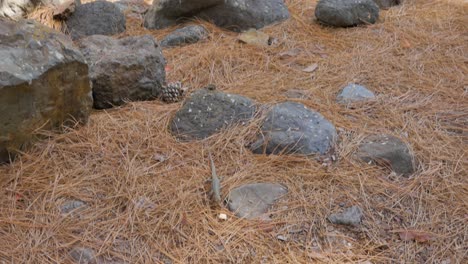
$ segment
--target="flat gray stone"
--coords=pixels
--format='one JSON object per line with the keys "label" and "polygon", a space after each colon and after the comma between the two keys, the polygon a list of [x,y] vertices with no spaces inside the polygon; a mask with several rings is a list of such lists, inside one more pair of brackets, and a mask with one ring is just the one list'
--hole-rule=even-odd
{"label": "flat gray stone", "polygon": [[356,84],[350,84],[345,87],[342,90],[337,97],[337,102],[344,104],[367,100],[375,98],[375,94],[371,91],[366,88],[366,87]]}
{"label": "flat gray stone", "polygon": [[115,35],[124,32],[126,28],[126,20],[124,15],[117,6],[113,3],[105,1],[97,1],[79,5],[75,8],[75,12],[66,20],[66,26],[73,40],[76,40],[87,36],[96,35]]}
{"label": "flat gray stone", "polygon": [[351,225],[356,226],[360,224],[362,220],[363,214],[362,209],[358,206],[353,206],[348,208],[347,208],[343,211],[344,212],[331,214],[328,218],[329,221],[334,224],[345,225]]}
{"label": "flat gray stone", "polygon": [[161,47],[170,47],[179,46],[185,44],[192,44],[205,39],[208,37],[208,32],[203,26],[195,25],[191,25],[176,30],[165,37],[161,42]]}
{"label": "flat gray stone", "polygon": [[230,94],[212,90],[203,89],[194,92],[188,100],[184,104],[172,120],[170,127],[172,133],[180,139],[185,140],[204,139],[220,131],[224,128],[237,124],[249,122],[254,116],[256,109],[254,103],[251,99],[238,95]]}
{"label": "flat gray stone", "polygon": [[83,123],[87,122],[93,102],[87,64],[80,50],[76,48],[67,36],[35,22],[28,20],[21,20],[16,22],[0,18],[0,163],[7,162],[16,155],[18,150],[24,150],[37,138],[37,130],[57,130],[65,123],[73,124],[77,121]]}
{"label": "flat gray stone", "polygon": [[332,147],[337,136],[335,127],[319,113],[308,108],[303,104],[292,102],[286,102],[275,105],[270,111],[261,127],[261,132],[258,136],[258,140],[251,145],[252,151],[257,154],[278,154],[282,153],[287,154],[314,155],[312,154],[324,154]]}
{"label": "flat gray stone", "polygon": [[89,66],[89,75],[93,85],[94,108],[99,109],[104,109],[124,104],[127,101],[137,101],[152,100],[157,98],[161,95],[166,76],[165,71],[166,62],[161,50],[156,40],[150,35],[128,37],[120,39],[100,35],[96,35],[82,39],[79,44],[82,52]]}
{"label": "flat gray stone", "polygon": [[167,0],[163,1],[153,1],[153,5],[148,11],[145,17],[144,26],[150,29],[159,29],[171,26],[190,18],[197,17],[212,22],[217,26],[240,32],[252,28],[258,29],[270,24],[281,21],[289,18],[289,13],[283,0],[200,0],[196,1],[190,0]]}
{"label": "flat gray stone", "polygon": [[373,135],[365,139],[360,145],[356,154],[362,160],[369,163],[375,163],[388,166],[396,173],[407,177],[415,171],[414,158],[406,144],[398,138],[388,135]]}
{"label": "flat gray stone", "polygon": [[269,219],[265,215],[271,207],[278,199],[287,194],[288,191],[286,187],[282,185],[273,183],[252,183],[254,184],[249,184],[238,187],[230,191],[228,198],[228,206],[229,210],[235,213],[239,218],[253,219],[258,218]]}
{"label": "flat gray stone", "polygon": [[346,27],[355,26],[363,24],[374,24],[379,19],[379,6],[372,0],[319,0],[316,6],[315,13],[316,18],[322,23],[327,25],[339,27]]}

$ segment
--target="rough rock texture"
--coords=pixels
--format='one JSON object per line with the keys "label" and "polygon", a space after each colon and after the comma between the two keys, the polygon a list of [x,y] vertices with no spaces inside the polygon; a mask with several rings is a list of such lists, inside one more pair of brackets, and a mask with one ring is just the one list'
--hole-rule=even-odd
{"label": "rough rock texture", "polygon": [[72,119],[82,122],[87,121],[92,105],[92,100],[90,82],[88,76],[88,67],[80,51],[74,47],[69,38],[46,27],[31,21],[23,20],[17,23],[5,20],[0,20],[0,140],[0,162],[7,162],[9,158],[9,152],[22,148],[34,139],[33,132],[39,129],[52,129],[60,127],[64,121]]}
{"label": "rough rock texture", "polygon": [[344,212],[331,214],[328,218],[329,221],[334,224],[347,225],[353,225],[355,226],[360,224],[362,220],[363,214],[362,209],[358,206],[353,206],[348,208],[347,208],[343,211]]}
{"label": "rough rock texture", "polygon": [[373,0],[320,0],[317,5],[315,11],[315,15],[318,20],[323,23],[331,26],[342,27],[348,27],[363,24],[373,24],[379,19],[379,8]]}
{"label": "rough rock texture", "polygon": [[165,82],[165,60],[156,40],[152,36],[146,35],[116,39],[106,36],[97,35],[88,37],[82,40],[79,45],[90,67],[89,74],[93,84],[94,107],[98,109],[103,109],[121,105],[126,101],[131,101],[150,100],[159,97],[162,87]]}
{"label": "rough rock texture", "polygon": [[228,126],[249,121],[254,115],[256,109],[252,100],[239,95],[229,94],[213,90],[203,89],[192,94],[190,98],[185,102],[183,106],[176,114],[171,123],[171,132],[180,139],[190,140],[191,139],[204,139],[218,132],[222,129]]}
{"label": "rough rock texture", "polygon": [[164,38],[161,42],[161,47],[169,47],[178,46],[184,44],[191,44],[207,38],[208,32],[203,26],[195,25],[191,25],[176,30]]}
{"label": "rough rock texture", "polygon": [[398,174],[406,176],[412,174],[415,170],[414,159],[408,147],[404,142],[397,138],[389,135],[374,135],[365,139],[361,144],[357,152],[358,157],[366,162],[373,162],[391,167],[392,170]]}
{"label": "rough rock texture", "polygon": [[228,198],[228,206],[231,211],[235,213],[238,217],[250,219],[259,218],[268,219],[269,217],[264,215],[269,209],[278,199],[287,194],[288,190],[283,185],[272,183],[255,183],[253,184],[249,184],[238,187],[230,191]]}
{"label": "rough rock texture", "polygon": [[336,138],[336,131],[334,126],[319,113],[309,109],[302,104],[293,102],[286,102],[275,105],[268,114],[261,128],[262,133],[258,136],[258,140],[252,144],[251,148],[254,153],[279,154],[279,153],[308,155],[317,154],[325,154],[332,146]]}
{"label": "rough rock texture", "polygon": [[402,0],[373,0],[379,7],[383,9],[387,9],[393,6],[394,6],[398,5],[402,3]]}
{"label": "rough rock texture", "polygon": [[374,93],[363,86],[355,84],[350,84],[345,87],[342,90],[337,97],[337,102],[345,104],[354,102],[363,101],[375,98],[375,97]]}
{"label": "rough rock texture", "polygon": [[197,1],[187,0],[156,0],[146,14],[144,23],[145,27],[152,29],[159,29],[173,25],[185,18],[198,17],[210,21],[219,26],[236,31],[246,30],[250,28],[261,28],[272,23],[284,20],[289,17],[289,13],[283,0],[201,0]]}
{"label": "rough rock texture", "polygon": [[77,6],[74,13],[66,20],[67,29],[74,40],[88,36],[95,35],[113,35],[125,31],[126,27],[126,20],[124,15],[115,4],[104,1],[99,1],[95,2],[92,2]]}
{"label": "rough rock texture", "polygon": [[7,17],[13,19],[18,19],[26,15],[30,12],[36,7],[40,5],[40,4],[48,6],[59,6],[69,0],[0,0],[0,17]]}

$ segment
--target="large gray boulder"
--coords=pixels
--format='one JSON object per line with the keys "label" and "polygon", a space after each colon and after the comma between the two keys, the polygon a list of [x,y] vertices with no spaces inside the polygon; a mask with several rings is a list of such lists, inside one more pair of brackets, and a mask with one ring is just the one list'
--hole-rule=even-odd
{"label": "large gray boulder", "polygon": [[298,154],[303,155],[324,154],[332,147],[337,136],[335,127],[319,113],[308,108],[303,104],[292,102],[286,102],[275,105],[268,114],[261,128],[261,132],[258,136],[258,140],[252,144],[251,148],[254,153],[259,154],[265,153],[268,154]]}
{"label": "large gray boulder", "polygon": [[212,22],[218,26],[236,31],[246,30],[250,28],[261,28],[267,25],[287,19],[289,17],[289,13],[283,0],[201,0],[197,1],[187,0],[155,0],[145,16],[144,26],[151,29],[159,29],[173,25],[187,18],[198,17]]}
{"label": "large gray boulder", "polygon": [[229,126],[246,122],[253,118],[256,108],[253,101],[243,96],[225,93],[213,90],[205,89],[194,92],[176,114],[171,123],[170,129],[174,135],[183,140],[203,139],[212,135]]}
{"label": "large gray boulder", "polygon": [[372,0],[320,0],[317,4],[315,11],[315,16],[320,22],[330,26],[343,27],[347,27],[365,24],[373,24],[379,19],[379,6]]}
{"label": "large gray boulder", "polygon": [[90,81],[88,75],[88,67],[80,51],[75,48],[68,37],[32,21],[22,20],[16,23],[11,21],[0,19],[0,158],[0,162],[7,162],[10,155],[23,148],[35,138],[34,133],[38,129],[54,129],[60,127],[66,120],[76,120],[82,122],[86,122],[91,111],[92,101]]}
{"label": "large gray boulder", "polygon": [[99,35],[84,38],[79,44],[82,52],[89,66],[89,75],[93,85],[94,108],[99,109],[103,109],[124,104],[127,101],[136,101],[151,100],[157,98],[161,95],[162,88],[165,83],[165,68],[166,62],[157,41],[150,35],[130,37],[119,39],[115,39],[111,37]]}
{"label": "large gray boulder", "polygon": [[114,3],[103,1],[96,1],[77,6],[74,13],[67,19],[66,23],[67,29],[74,40],[93,35],[115,35],[124,32],[126,28],[126,20],[124,15]]}
{"label": "large gray boulder", "polygon": [[381,165],[390,167],[394,172],[400,175],[408,176],[415,171],[415,160],[408,146],[401,140],[393,136],[382,134],[384,135],[373,135],[366,138],[360,145],[356,154],[362,160],[369,163],[375,163]]}

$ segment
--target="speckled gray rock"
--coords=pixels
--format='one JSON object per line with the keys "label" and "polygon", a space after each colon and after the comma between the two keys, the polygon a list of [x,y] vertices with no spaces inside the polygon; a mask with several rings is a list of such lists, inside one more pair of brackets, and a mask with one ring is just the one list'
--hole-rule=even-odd
{"label": "speckled gray rock", "polygon": [[257,141],[250,146],[254,153],[260,154],[264,153],[269,154],[298,154],[302,155],[325,154],[333,145],[336,138],[336,130],[334,126],[319,113],[308,108],[303,104],[292,102],[284,102],[276,105],[271,109],[262,125],[260,134]]}
{"label": "speckled gray rock", "polygon": [[228,198],[228,206],[229,210],[235,213],[239,217],[249,219],[253,219],[257,218],[268,219],[269,217],[265,215],[270,208],[278,199],[287,194],[288,190],[283,185],[272,183],[252,183],[254,184],[249,184],[238,187],[230,191]]}
{"label": "speckled gray rock", "polygon": [[402,3],[402,0],[372,0],[382,9],[386,9],[391,7],[394,6],[398,5]]}
{"label": "speckled gray rock", "polygon": [[161,47],[169,47],[178,46],[184,44],[190,44],[195,43],[208,37],[208,32],[203,26],[195,25],[191,25],[176,30],[165,37],[161,42]]}
{"label": "speckled gray rock", "polygon": [[0,163],[9,161],[17,150],[23,150],[29,143],[35,139],[35,132],[39,129],[47,130],[59,128],[65,121],[78,121],[85,123],[88,119],[92,105],[91,87],[88,75],[88,67],[81,53],[65,35],[32,21],[22,20],[18,22],[0,19]]}
{"label": "speckled gray rock", "polygon": [[361,159],[369,163],[375,163],[390,167],[395,173],[406,176],[412,174],[415,170],[415,163],[414,158],[406,144],[398,138],[388,135],[373,135],[365,139],[360,145],[356,154]]}
{"label": "speckled gray rock", "polygon": [[103,109],[121,105],[126,101],[134,101],[151,100],[159,97],[165,80],[165,66],[166,62],[157,41],[150,35],[139,36],[116,39],[111,37],[98,35],[85,38],[78,44],[90,67],[89,74],[93,84],[94,107],[97,109]]}
{"label": "speckled gray rock", "polygon": [[158,29],[174,25],[185,18],[198,17],[212,22],[218,26],[236,31],[246,30],[250,28],[261,28],[267,25],[287,19],[289,17],[289,13],[283,0],[201,0],[197,1],[187,0],[161,0],[154,1],[152,6],[146,14],[144,23],[145,27],[152,29]]}
{"label": "speckled gray rock", "polygon": [[363,214],[362,209],[358,206],[353,206],[348,208],[347,208],[343,211],[344,212],[331,214],[328,218],[329,221],[334,224],[345,225],[351,225],[356,226],[360,224],[362,220]]}
{"label": "speckled gray rock", "polygon": [[67,29],[74,40],[93,35],[114,35],[125,31],[126,27],[126,20],[124,15],[115,4],[104,1],[96,1],[77,6],[74,13],[70,16],[66,22]]}
{"label": "speckled gray rock", "polygon": [[339,27],[347,27],[365,24],[373,24],[379,19],[379,8],[373,0],[320,0],[317,4],[315,11],[316,18],[321,22],[327,25]]}
{"label": "speckled gray rock", "polygon": [[374,93],[363,86],[355,84],[350,84],[345,87],[342,90],[337,97],[337,102],[344,104],[349,103],[368,100],[371,99],[375,98],[375,97]]}
{"label": "speckled gray rock", "polygon": [[170,128],[173,134],[182,140],[203,139],[208,137],[218,132],[224,128],[236,124],[247,122],[252,119],[255,113],[256,109],[253,101],[243,96],[231,94],[206,89],[202,89],[192,94],[190,98],[186,101],[182,107],[176,114],[171,123]]}
{"label": "speckled gray rock", "polygon": [[98,259],[94,250],[89,248],[79,247],[74,247],[69,253],[70,256],[73,261],[78,264],[95,264],[99,263]]}

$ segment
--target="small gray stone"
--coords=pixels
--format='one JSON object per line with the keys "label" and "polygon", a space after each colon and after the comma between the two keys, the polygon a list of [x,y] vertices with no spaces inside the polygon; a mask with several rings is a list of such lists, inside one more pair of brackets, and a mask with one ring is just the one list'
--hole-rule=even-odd
{"label": "small gray stone", "polygon": [[275,105],[268,114],[261,128],[261,134],[258,135],[258,140],[250,146],[252,151],[257,154],[281,154],[279,153],[305,155],[324,154],[332,147],[336,138],[336,130],[334,126],[319,113],[309,109],[303,104],[292,102],[286,102]]}
{"label": "small gray stone", "polygon": [[230,191],[228,198],[228,206],[229,210],[235,213],[238,217],[250,219],[260,218],[267,219],[269,218],[265,214],[277,200],[283,196],[288,192],[287,188],[282,185],[273,183],[252,183],[254,184],[249,184],[238,187]]}
{"label": "small gray stone", "polygon": [[172,121],[170,126],[172,133],[180,139],[184,140],[203,139],[208,137],[218,132],[222,129],[229,126],[250,121],[254,116],[256,109],[253,101],[245,97],[239,95],[229,94],[213,90],[204,89],[194,92],[176,114]]}
{"label": "small gray stone", "polygon": [[321,22],[327,25],[339,27],[347,27],[365,24],[373,24],[379,19],[379,6],[372,0],[320,0],[317,4],[315,11],[316,18]]}
{"label": "small gray stone", "polygon": [[70,256],[76,263],[81,264],[94,264],[98,263],[95,252],[93,249],[80,247],[74,247],[69,253]]}
{"label": "small gray stone", "polygon": [[354,206],[347,208],[341,213],[337,213],[331,214],[328,218],[329,221],[334,224],[345,225],[353,225],[355,226],[360,224],[362,220],[363,214],[362,209],[358,206]]}
{"label": "small gray stone", "polygon": [[60,208],[60,212],[63,214],[67,214],[71,212],[79,209],[80,210],[84,209],[85,206],[86,208],[86,203],[82,201],[78,200],[69,200],[65,202],[64,202]]}
{"label": "small gray stone", "polygon": [[414,158],[406,144],[398,138],[388,135],[374,135],[365,139],[360,145],[357,152],[358,157],[366,162],[374,162],[379,164],[388,165],[396,173],[407,177],[415,171]]}
{"label": "small gray stone", "polygon": [[337,102],[344,104],[349,103],[367,100],[375,98],[375,97],[374,93],[363,86],[355,84],[350,84],[345,87],[342,90],[337,97]]}
{"label": "small gray stone", "polygon": [[212,22],[218,26],[240,32],[252,28],[258,29],[270,24],[284,20],[289,17],[289,12],[283,0],[200,0],[196,1],[190,0],[168,0],[164,1],[153,1],[153,5],[148,11],[145,17],[144,26],[150,29],[159,29],[174,25],[187,18],[196,17]]}
{"label": "small gray stone", "polygon": [[99,109],[103,109],[124,104],[127,101],[140,101],[156,99],[161,95],[163,85],[166,77],[165,70],[166,61],[156,40],[150,35],[128,37],[120,39],[100,35],[96,35],[82,39],[79,45],[83,54],[85,57],[89,66],[89,75],[93,85],[94,108]]}
{"label": "small gray stone", "polygon": [[124,32],[126,28],[126,20],[124,15],[115,4],[105,1],[96,1],[77,6],[74,13],[70,16],[66,22],[67,29],[70,33],[72,39],[76,40],[87,36],[96,35],[113,35]]}
{"label": "small gray stone", "polygon": [[178,46],[184,44],[191,44],[207,38],[208,32],[203,26],[195,25],[191,25],[176,30],[164,38],[161,42],[161,47],[171,47]]}

